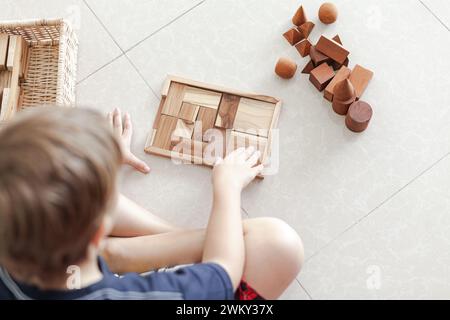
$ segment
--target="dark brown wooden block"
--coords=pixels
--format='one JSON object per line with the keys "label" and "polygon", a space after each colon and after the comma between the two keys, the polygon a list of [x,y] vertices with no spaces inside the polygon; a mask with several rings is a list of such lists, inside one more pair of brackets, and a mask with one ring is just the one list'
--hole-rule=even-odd
{"label": "dark brown wooden block", "polygon": [[310,60],[305,66],[303,70],[302,71],[303,74],[310,74],[311,70],[313,70],[315,67],[312,60]]}
{"label": "dark brown wooden block", "polygon": [[236,114],[240,100],[239,96],[232,95],[224,93],[222,96],[222,99],[219,106],[219,109],[215,125],[217,127],[228,129],[233,128],[233,125]]}
{"label": "dark brown wooden block", "polygon": [[296,29],[298,28],[291,28],[291,29],[284,33],[283,35],[286,40],[293,46],[304,38],[301,33]]}
{"label": "dark brown wooden block", "polygon": [[333,78],[335,74],[333,70],[328,64],[324,63],[323,63],[311,71],[310,76],[310,80],[313,84],[319,91],[323,91],[325,88]]}
{"label": "dark brown wooden block", "polygon": [[344,48],[343,46],[336,42],[323,36],[321,36],[315,47],[318,51],[329,57],[335,61],[339,63],[343,64],[345,60],[348,56],[349,55],[349,51]]}
{"label": "dark brown wooden block", "polygon": [[299,32],[301,33],[304,38],[308,38],[313,29],[315,25],[313,22],[309,21],[307,21],[298,27]]}
{"label": "dark brown wooden block", "polygon": [[368,85],[373,76],[373,72],[359,65],[356,65],[351,73],[349,78],[355,89],[357,99],[360,99],[361,97]]}
{"label": "dark brown wooden block", "polygon": [[332,61],[332,59],[318,51],[315,47],[316,46],[312,46],[311,45],[309,54],[311,59],[312,60],[315,67],[318,67],[320,64],[325,63],[331,63]]}
{"label": "dark brown wooden block", "polygon": [[353,103],[349,108],[345,121],[346,125],[348,129],[354,132],[361,132],[365,130],[368,126],[373,114],[373,110],[369,104],[365,102],[360,100]]}
{"label": "dark brown wooden block", "polygon": [[296,48],[302,57],[309,55],[311,44],[309,40],[307,39],[303,39],[295,45]]}
{"label": "dark brown wooden block", "polygon": [[7,34],[0,34],[0,71],[5,70],[7,67],[7,60],[8,52],[9,38]]}
{"label": "dark brown wooden block", "polygon": [[341,40],[339,35],[335,35],[332,39],[334,41],[340,44],[340,45],[344,45],[343,44]]}
{"label": "dark brown wooden block", "polygon": [[338,114],[343,115],[347,114],[349,106],[356,100],[355,90],[349,79],[344,79],[336,84],[334,88],[334,94],[332,106],[334,111]]}
{"label": "dark brown wooden block", "polygon": [[349,58],[347,57],[343,64],[339,63],[335,61],[332,61],[331,66],[332,66],[334,70],[338,70],[341,69],[342,66],[344,66],[348,67],[349,63]]}
{"label": "dark brown wooden block", "polygon": [[298,10],[296,12],[293,18],[292,17],[292,21],[294,25],[299,26],[303,24],[307,21],[307,19],[303,6],[300,6]]}

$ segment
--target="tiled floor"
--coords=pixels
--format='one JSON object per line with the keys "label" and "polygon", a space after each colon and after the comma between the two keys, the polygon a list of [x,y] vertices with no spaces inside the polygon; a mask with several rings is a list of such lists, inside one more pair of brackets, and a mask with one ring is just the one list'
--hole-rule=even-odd
{"label": "tiled floor", "polygon": [[343,118],[334,114],[329,105],[300,72],[293,80],[283,81],[274,76],[273,69],[277,57],[284,55],[294,58],[301,67],[306,63],[280,36],[289,27],[289,18],[301,2],[297,0],[138,0],[134,1],[116,0],[0,0],[0,19],[14,19],[63,16],[73,21],[80,39],[78,103],[106,112],[117,105],[130,112],[135,122],[134,150],[151,165],[153,171],[148,177],[125,169],[122,191],[152,211],[184,226],[203,226],[207,222],[210,205],[210,170],[202,167],[173,166],[169,160],[143,154],[142,150],[158,104],[160,86],[168,73],[241,89],[262,92],[280,97],[285,101],[280,121],[280,169],[278,174],[250,186],[243,195],[243,209],[249,217],[272,216],[287,220],[301,235],[305,244],[307,260],[303,271],[283,296],[288,299],[396,298],[450,298],[450,133],[450,30],[450,8],[447,0],[362,0],[356,1],[334,0],[340,11],[339,22],[327,27],[316,21],[317,1],[302,0],[310,17],[317,25],[312,34],[313,41],[322,33],[332,36],[337,33],[351,52],[351,66],[358,63],[375,70],[375,76],[364,98],[372,104],[375,112],[372,125],[364,134],[355,135],[344,128]]}

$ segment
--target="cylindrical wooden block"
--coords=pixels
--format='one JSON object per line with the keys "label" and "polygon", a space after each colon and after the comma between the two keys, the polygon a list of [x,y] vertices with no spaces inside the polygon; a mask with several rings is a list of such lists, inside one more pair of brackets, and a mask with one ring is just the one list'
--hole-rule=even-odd
{"label": "cylindrical wooden block", "polygon": [[349,107],[345,122],[348,129],[354,132],[361,132],[365,130],[368,126],[373,114],[373,110],[369,104],[360,100],[355,102]]}
{"label": "cylindrical wooden block", "polygon": [[279,76],[285,79],[289,79],[293,77],[295,75],[297,68],[297,64],[292,60],[291,59],[282,57],[278,61],[275,68],[275,73]]}
{"label": "cylindrical wooden block", "polygon": [[336,99],[333,99],[332,106],[333,109],[337,114],[342,115],[346,115],[351,104],[355,102],[356,97],[344,102],[342,102]]}

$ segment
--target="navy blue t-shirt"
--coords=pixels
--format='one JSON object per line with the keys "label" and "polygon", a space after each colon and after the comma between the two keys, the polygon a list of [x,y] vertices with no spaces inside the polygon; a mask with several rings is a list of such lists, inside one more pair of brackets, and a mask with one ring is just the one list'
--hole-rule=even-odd
{"label": "navy blue t-shirt", "polygon": [[129,273],[119,277],[111,272],[103,259],[99,257],[99,267],[104,276],[101,280],[85,288],[64,291],[60,290],[49,290],[43,291],[36,287],[21,283],[12,279],[6,270],[0,267],[0,299],[5,299],[72,300],[76,299],[87,300],[128,300],[173,299],[202,300],[211,299],[218,300],[233,299],[234,295],[231,281],[226,271],[219,265],[212,263],[198,264],[184,267],[168,272],[154,272],[147,275],[141,275],[134,273]]}

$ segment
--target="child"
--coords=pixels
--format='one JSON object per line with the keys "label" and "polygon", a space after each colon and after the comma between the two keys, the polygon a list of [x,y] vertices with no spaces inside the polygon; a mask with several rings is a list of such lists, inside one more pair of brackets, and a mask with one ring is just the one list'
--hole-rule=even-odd
{"label": "child", "polygon": [[[0,299],[225,299],[262,297],[268,299],[278,298],[299,273],[303,259],[302,243],[295,231],[279,220],[271,218],[241,220],[240,202],[241,192],[255,177],[262,170],[262,166],[255,166],[259,155],[252,149],[238,149],[215,165],[212,182],[214,198],[210,219],[206,230],[184,230],[156,217],[118,193],[117,176],[121,163],[129,164],[145,173],[150,169],[130,152],[132,129],[129,114],[123,117],[117,109],[105,119],[95,112],[86,110],[44,107],[20,113],[10,124],[0,130],[0,240]],[[173,271],[141,273],[165,267],[187,264]]]}

